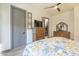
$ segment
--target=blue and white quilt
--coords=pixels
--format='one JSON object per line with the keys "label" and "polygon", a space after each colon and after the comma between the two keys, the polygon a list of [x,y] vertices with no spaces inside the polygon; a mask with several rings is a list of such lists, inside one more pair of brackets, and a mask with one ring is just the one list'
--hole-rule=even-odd
{"label": "blue and white quilt", "polygon": [[32,43],[27,45],[24,50],[23,55],[24,56],[79,56],[79,46],[77,42],[72,40],[67,39],[62,37],[52,37],[54,38],[43,39]]}

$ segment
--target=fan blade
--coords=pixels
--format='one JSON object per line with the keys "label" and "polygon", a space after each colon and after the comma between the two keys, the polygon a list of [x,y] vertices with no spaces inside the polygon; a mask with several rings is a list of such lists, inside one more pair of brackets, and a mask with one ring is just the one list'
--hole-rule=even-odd
{"label": "fan blade", "polygon": [[57,3],[57,6],[61,4],[62,3]]}
{"label": "fan blade", "polygon": [[60,8],[58,8],[56,9],[60,12],[61,11]]}
{"label": "fan blade", "polygon": [[51,7],[47,7],[44,9],[52,8],[56,6],[49,6]]}

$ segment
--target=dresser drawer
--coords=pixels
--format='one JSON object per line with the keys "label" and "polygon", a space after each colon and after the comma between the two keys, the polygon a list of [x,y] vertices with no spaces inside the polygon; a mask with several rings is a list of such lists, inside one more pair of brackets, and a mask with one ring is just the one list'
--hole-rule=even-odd
{"label": "dresser drawer", "polygon": [[37,27],[36,30],[36,40],[39,40],[44,38],[44,28],[42,27]]}
{"label": "dresser drawer", "polygon": [[64,31],[54,31],[54,37],[61,37],[70,38],[70,32]]}

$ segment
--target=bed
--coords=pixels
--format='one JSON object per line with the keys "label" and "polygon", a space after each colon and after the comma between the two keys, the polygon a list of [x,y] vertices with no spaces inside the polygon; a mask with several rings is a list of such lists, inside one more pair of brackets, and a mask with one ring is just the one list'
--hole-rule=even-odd
{"label": "bed", "polygon": [[35,42],[28,44],[25,48],[23,52],[23,56],[79,56],[79,46],[78,42],[77,42],[73,40],[68,39],[63,37],[54,37],[52,38],[51,38],[39,40]]}

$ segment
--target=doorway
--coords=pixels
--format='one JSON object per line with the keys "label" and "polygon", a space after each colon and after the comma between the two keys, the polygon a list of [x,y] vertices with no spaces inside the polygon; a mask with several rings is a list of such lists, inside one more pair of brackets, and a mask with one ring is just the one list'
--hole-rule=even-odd
{"label": "doorway", "polygon": [[44,34],[45,38],[48,38],[49,36],[49,18],[46,17],[42,17],[44,30]]}
{"label": "doorway", "polygon": [[23,46],[27,45],[26,44],[26,11],[17,7],[13,6],[11,6],[11,17],[12,21],[11,19],[12,29],[12,49],[17,48]]}

